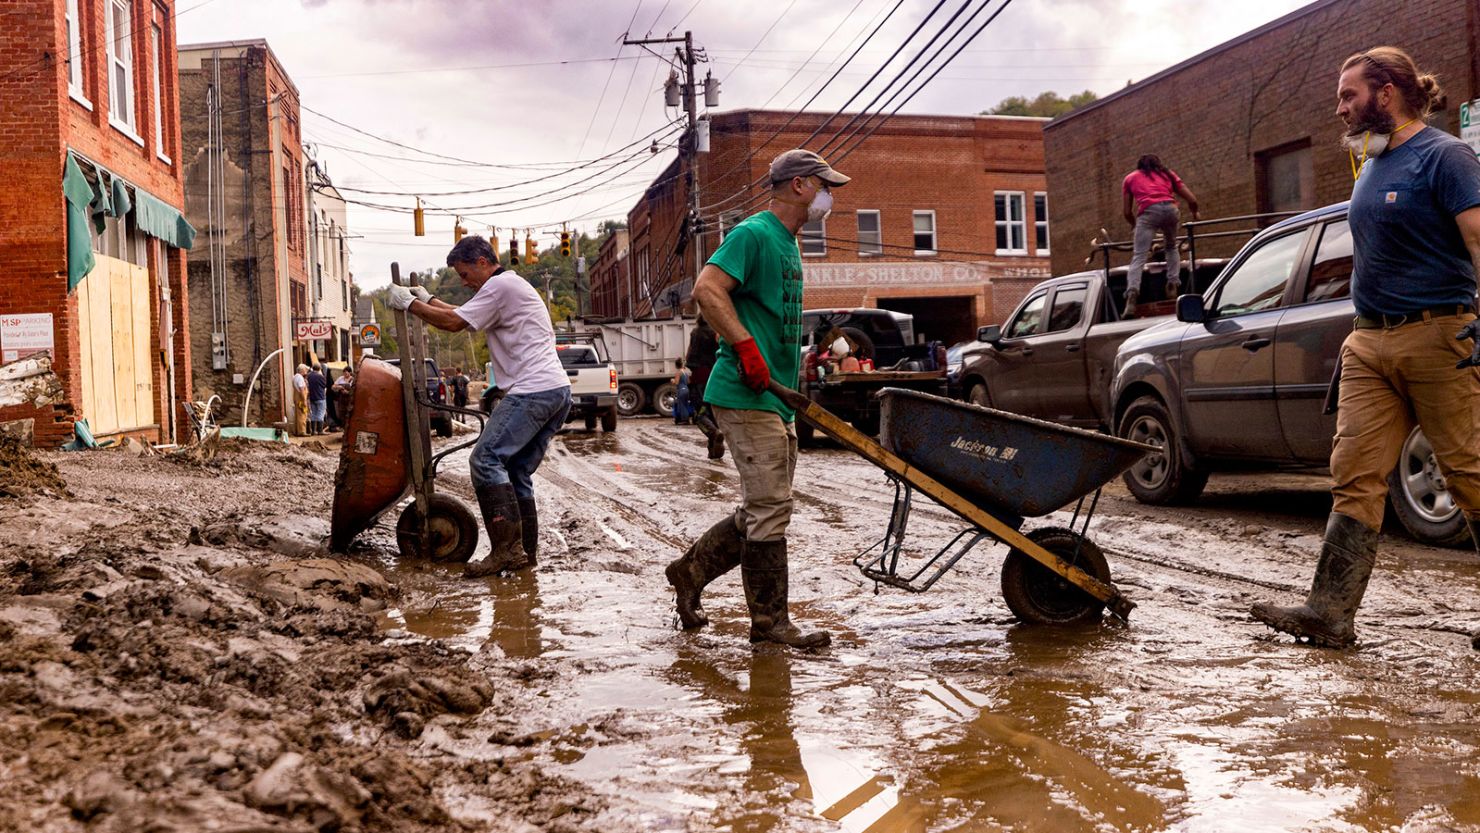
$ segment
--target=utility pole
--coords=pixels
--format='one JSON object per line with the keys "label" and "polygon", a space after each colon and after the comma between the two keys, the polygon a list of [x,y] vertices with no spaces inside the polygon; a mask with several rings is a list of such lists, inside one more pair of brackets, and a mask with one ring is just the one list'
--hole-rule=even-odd
{"label": "utility pole", "polygon": [[[693,44],[692,31],[686,31],[682,38],[671,37],[643,39],[623,39],[623,45],[682,44],[681,48],[675,49],[676,56],[683,65],[685,76],[681,84],[683,105],[687,116],[686,136],[680,143],[680,153],[685,159],[685,180],[689,201],[689,210],[685,222],[693,255],[695,281],[703,265],[703,253],[700,238],[700,194],[697,167],[700,152],[697,105],[698,85],[696,64],[703,54],[696,54]],[[706,84],[706,98],[710,98]]]}

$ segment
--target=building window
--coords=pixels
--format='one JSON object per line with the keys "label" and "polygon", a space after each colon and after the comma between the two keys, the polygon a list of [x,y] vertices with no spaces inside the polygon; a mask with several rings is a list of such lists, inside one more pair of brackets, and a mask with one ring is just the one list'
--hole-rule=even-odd
{"label": "building window", "polygon": [[1050,254],[1050,244],[1048,200],[1046,193],[1036,192],[1034,196],[1034,215],[1036,255],[1045,256]]}
{"label": "building window", "polygon": [[84,53],[81,32],[81,23],[79,11],[79,0],[67,0],[65,13],[68,43],[68,52],[69,92],[73,98],[91,109],[91,103],[85,95],[83,74],[84,60]]}
{"label": "building window", "polygon": [[1314,176],[1312,152],[1309,138],[1255,154],[1258,179],[1258,205],[1260,213],[1300,211],[1314,206]]}
{"label": "building window", "polygon": [[138,136],[133,69],[132,15],[129,0],[108,0],[108,37],[107,52],[109,64],[109,122],[137,141],[142,141]]}
{"label": "building window", "polygon": [[936,251],[936,216],[933,210],[913,211],[913,236],[914,254],[919,255],[934,255]]}
{"label": "building window", "polygon": [[994,192],[995,211],[996,253],[1000,255],[1006,254],[1027,255],[1026,238],[1026,226],[1024,214],[1024,194],[1020,192]]}
{"label": "building window", "polygon": [[814,222],[808,222],[803,225],[800,232],[801,252],[804,256],[825,256],[827,252],[826,245],[826,236],[825,219]]}
{"label": "building window", "polygon": [[857,236],[860,255],[882,255],[881,216],[879,210],[857,210]]}
{"label": "building window", "polygon": [[167,153],[164,128],[165,120],[163,115],[164,107],[162,96],[163,86],[161,82],[163,54],[162,46],[163,38],[162,29],[157,23],[151,26],[151,55],[154,141],[156,154],[167,163],[170,161]]}

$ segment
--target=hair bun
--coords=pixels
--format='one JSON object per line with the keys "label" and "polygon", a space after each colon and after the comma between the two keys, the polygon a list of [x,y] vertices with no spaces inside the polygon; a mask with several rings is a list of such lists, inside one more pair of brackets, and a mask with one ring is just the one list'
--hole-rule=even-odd
{"label": "hair bun", "polygon": [[1419,88],[1427,97],[1431,107],[1437,107],[1444,97],[1443,91],[1436,76],[1432,74],[1425,73],[1418,76],[1417,81]]}

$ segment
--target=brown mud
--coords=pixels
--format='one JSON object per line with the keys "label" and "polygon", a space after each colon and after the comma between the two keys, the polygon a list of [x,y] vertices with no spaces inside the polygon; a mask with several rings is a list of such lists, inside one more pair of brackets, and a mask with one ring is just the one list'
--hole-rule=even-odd
{"label": "brown mud", "polygon": [[[732,465],[706,461],[700,433],[657,420],[626,420],[617,434],[563,432],[537,478],[542,524],[540,566],[533,573],[469,581],[449,567],[398,561],[387,520],[363,535],[352,557],[326,560],[321,552],[335,457],[313,449],[229,448],[204,466],[117,454],[47,454],[78,494],[0,503],[0,782],[12,787],[0,809],[0,829],[899,831],[1480,831],[1480,660],[1464,635],[1480,623],[1480,565],[1471,552],[1428,548],[1388,533],[1359,621],[1360,646],[1336,652],[1300,648],[1252,623],[1246,609],[1256,599],[1297,599],[1308,582],[1329,502],[1320,476],[1217,477],[1194,508],[1145,508],[1111,485],[1091,529],[1123,591],[1139,605],[1129,623],[1065,632],[1017,625],[997,592],[1002,549],[981,547],[923,596],[875,587],[852,568],[851,557],[882,535],[892,493],[880,472],[837,448],[802,453],[791,541],[793,617],[833,632],[834,647],[813,654],[750,644],[738,574],[722,577],[705,596],[711,627],[679,632],[661,568],[739,498]],[[910,525],[923,547],[943,544],[961,527],[947,512],[922,501]],[[455,456],[438,485],[470,499],[463,463]],[[1027,525],[1066,525],[1060,514]]]}

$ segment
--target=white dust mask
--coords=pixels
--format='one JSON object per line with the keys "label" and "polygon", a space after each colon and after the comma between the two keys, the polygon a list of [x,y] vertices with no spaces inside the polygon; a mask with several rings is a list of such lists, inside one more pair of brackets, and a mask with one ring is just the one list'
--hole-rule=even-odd
{"label": "white dust mask", "polygon": [[831,344],[831,352],[836,356],[843,356],[849,353],[848,344],[844,338],[840,337]]}
{"label": "white dust mask", "polygon": [[807,221],[815,223],[825,219],[831,212],[833,205],[833,199],[830,191],[819,189],[807,208]]}

